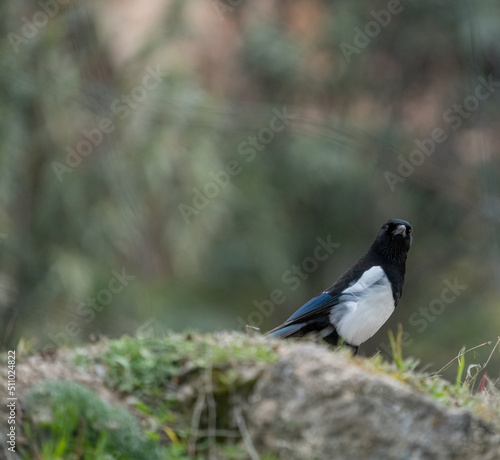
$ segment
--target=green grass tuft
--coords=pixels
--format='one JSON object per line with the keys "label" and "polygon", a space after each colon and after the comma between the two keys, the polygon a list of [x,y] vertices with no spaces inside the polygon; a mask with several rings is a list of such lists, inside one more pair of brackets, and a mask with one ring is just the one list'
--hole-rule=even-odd
{"label": "green grass tuft", "polygon": [[148,439],[141,430],[139,421],[123,408],[112,406],[102,400],[96,393],[77,383],[64,381],[49,381],[33,386],[25,395],[26,408],[23,422],[25,434],[30,438],[29,446],[22,454],[23,459],[43,458],[44,460],[59,459],[94,459],[98,460],[121,459],[153,460],[162,458],[158,444]]}

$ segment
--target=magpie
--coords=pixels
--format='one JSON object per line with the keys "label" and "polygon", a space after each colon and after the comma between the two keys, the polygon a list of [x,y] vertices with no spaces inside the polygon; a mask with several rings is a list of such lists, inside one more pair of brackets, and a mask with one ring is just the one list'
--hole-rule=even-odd
{"label": "magpie", "polygon": [[359,346],[374,335],[393,313],[402,295],[407,257],[412,241],[412,226],[406,221],[399,219],[391,219],[382,226],[375,240],[367,252],[328,289],[302,306],[282,324],[267,333],[267,337],[283,339],[291,337],[300,337],[310,333],[318,333],[329,344],[336,346],[341,338],[357,353]]}

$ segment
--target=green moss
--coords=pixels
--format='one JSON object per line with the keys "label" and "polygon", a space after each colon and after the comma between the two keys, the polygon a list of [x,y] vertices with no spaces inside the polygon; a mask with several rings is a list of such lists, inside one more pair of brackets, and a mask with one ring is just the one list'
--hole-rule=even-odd
{"label": "green moss", "polygon": [[143,460],[162,458],[158,443],[146,437],[140,427],[140,422],[123,408],[112,406],[102,400],[99,395],[85,387],[74,382],[58,381],[49,381],[34,386],[27,392],[24,398],[26,406],[23,422],[25,435],[29,438],[29,446],[21,453],[24,459],[42,458],[46,460],[55,459],[132,459]]}
{"label": "green moss", "polygon": [[260,338],[249,338],[243,335],[233,334],[218,334],[201,336],[196,334],[171,334],[162,338],[138,338],[126,337],[109,342],[108,349],[100,359],[107,367],[106,380],[110,387],[121,391],[138,393],[142,395],[156,397],[162,395],[169,386],[183,383],[193,375],[208,369],[214,371],[219,382],[225,385],[238,382],[242,374],[237,369],[249,364],[271,362],[277,358],[277,354],[271,345]]}

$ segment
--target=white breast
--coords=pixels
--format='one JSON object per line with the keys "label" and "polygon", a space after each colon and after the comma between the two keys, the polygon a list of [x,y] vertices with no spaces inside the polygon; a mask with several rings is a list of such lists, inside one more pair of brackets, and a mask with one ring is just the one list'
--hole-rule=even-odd
{"label": "white breast", "polygon": [[344,291],[340,304],[334,308],[330,316],[331,323],[335,325],[338,333],[348,343],[354,346],[358,346],[374,335],[392,314],[395,308],[391,285],[383,269],[379,266],[375,266],[365,272],[356,283]]}

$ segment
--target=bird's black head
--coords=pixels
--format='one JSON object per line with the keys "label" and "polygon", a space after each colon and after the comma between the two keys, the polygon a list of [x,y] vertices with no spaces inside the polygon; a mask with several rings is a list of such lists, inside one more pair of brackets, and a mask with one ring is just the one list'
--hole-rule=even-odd
{"label": "bird's black head", "polygon": [[412,226],[406,221],[399,219],[391,219],[383,225],[375,241],[372,246],[372,249],[386,258],[397,261],[403,264],[406,262],[407,255],[411,245],[412,239]]}

